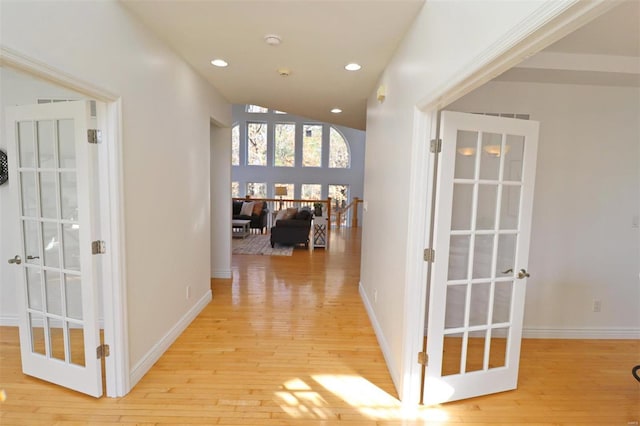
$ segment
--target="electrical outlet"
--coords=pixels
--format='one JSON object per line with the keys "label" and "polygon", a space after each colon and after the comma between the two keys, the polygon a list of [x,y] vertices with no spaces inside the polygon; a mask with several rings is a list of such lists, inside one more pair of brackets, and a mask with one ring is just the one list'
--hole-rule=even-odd
{"label": "electrical outlet", "polygon": [[191,297],[191,286],[187,286],[186,289],[186,300],[189,300]]}
{"label": "electrical outlet", "polygon": [[600,312],[601,312],[601,301],[596,299],[594,299],[593,304],[593,312],[597,313]]}

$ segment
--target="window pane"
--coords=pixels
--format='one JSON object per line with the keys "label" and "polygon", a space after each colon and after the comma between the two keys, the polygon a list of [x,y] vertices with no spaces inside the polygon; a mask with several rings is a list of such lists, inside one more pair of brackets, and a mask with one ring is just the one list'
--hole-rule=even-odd
{"label": "window pane", "polygon": [[303,130],[303,167],[321,167],[322,161],[322,125],[304,125]]}
{"label": "window pane", "polygon": [[281,167],[293,167],[295,164],[295,124],[275,124],[275,134],[274,165]]}
{"label": "window pane", "polygon": [[348,202],[349,190],[349,185],[329,185],[328,188],[329,197],[331,197],[333,202],[335,206],[345,207]]}
{"label": "window pane", "polygon": [[332,127],[330,129],[330,141],[329,164],[329,168],[349,168],[350,162],[350,157],[348,145],[346,141],[339,131]]}
{"label": "window pane", "polygon": [[279,187],[285,187],[287,191],[287,194],[282,196],[282,198],[286,199],[290,199],[294,198],[294,184],[290,183],[275,183],[274,186],[274,196],[281,197],[278,195],[276,195],[276,188]]}
{"label": "window pane", "polygon": [[232,165],[238,166],[240,164],[239,155],[240,145],[239,128],[238,124],[232,127]]}
{"label": "window pane", "polygon": [[320,200],[321,198],[321,188],[322,188],[320,184],[303,184],[301,187],[301,199]]}
{"label": "window pane", "polygon": [[247,126],[248,154],[247,164],[250,165],[267,166],[267,123],[248,123]]}
{"label": "window pane", "polygon": [[268,109],[257,105],[247,105],[247,112],[254,113],[267,113],[268,111]]}
{"label": "window pane", "polygon": [[247,183],[247,192],[246,194],[250,196],[252,198],[266,198],[266,183]]}
{"label": "window pane", "polygon": [[232,192],[232,197],[238,198],[240,195],[239,182],[235,181],[237,182],[232,182],[231,188]]}

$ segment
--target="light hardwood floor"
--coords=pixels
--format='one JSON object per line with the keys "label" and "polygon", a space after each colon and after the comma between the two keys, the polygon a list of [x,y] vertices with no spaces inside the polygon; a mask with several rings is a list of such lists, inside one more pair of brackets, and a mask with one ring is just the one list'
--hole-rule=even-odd
{"label": "light hardwood floor", "polygon": [[122,399],[94,399],[21,375],[16,328],[0,328],[0,388],[6,392],[6,401],[0,403],[0,425],[150,425],[154,424],[261,425],[356,425],[553,424],[630,425],[640,421],[640,384],[631,377],[631,366],[640,363],[640,341],[547,340],[524,340],[518,390],[414,411],[402,409],[358,293],[360,238],[359,231],[333,231],[331,250],[296,250],[291,257],[261,256],[233,256],[233,280],[212,280],[214,300],[130,393]]}

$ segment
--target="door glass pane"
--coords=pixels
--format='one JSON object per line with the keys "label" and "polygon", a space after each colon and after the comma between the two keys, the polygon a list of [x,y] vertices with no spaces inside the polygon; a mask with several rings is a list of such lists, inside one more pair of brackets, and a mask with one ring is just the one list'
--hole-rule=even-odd
{"label": "door glass pane", "polygon": [[478,192],[476,229],[483,230],[494,229],[495,227],[496,204],[497,200],[497,185],[478,185]]}
{"label": "door glass pane", "polygon": [[60,268],[59,251],[59,246],[58,225],[54,223],[42,223],[43,235],[44,261],[44,265],[47,266],[56,268]]}
{"label": "door glass pane", "polygon": [[81,277],[76,275],[68,274],[64,274],[65,280],[65,289],[66,307],[67,311],[66,316],[73,319],[81,320],[83,319],[82,310],[82,300]]}
{"label": "door glass pane", "polygon": [[75,172],[64,172],[60,174],[61,203],[62,219],[65,220],[77,220],[78,218],[77,212],[78,208],[76,178]]}
{"label": "door glass pane", "polygon": [[494,235],[476,235],[475,240],[474,248],[473,271],[473,279],[482,278],[491,278],[491,272],[493,251]]}
{"label": "door glass pane", "polygon": [[484,358],[486,334],[486,330],[482,330],[480,331],[475,331],[469,332],[467,347],[467,352],[465,372],[479,371],[484,369]]}
{"label": "door glass pane", "polygon": [[515,269],[515,255],[517,238],[517,234],[510,234],[508,235],[499,235],[498,240],[497,263],[497,272],[498,276],[504,276],[501,272],[511,269]]}
{"label": "door glass pane", "polygon": [[69,335],[70,345],[70,363],[81,366],[85,366],[84,334],[84,330],[81,325],[70,324],[68,331]]}
{"label": "door glass pane", "polygon": [[29,320],[31,335],[31,342],[32,344],[31,349],[33,353],[44,355],[46,354],[45,348],[44,325],[44,319],[43,315],[33,313],[29,313]]}
{"label": "door glass pane", "polygon": [[41,311],[43,310],[42,299],[42,286],[40,272],[39,268],[28,267],[30,268],[26,268],[27,288],[28,307],[31,309]]}
{"label": "door glass pane", "polygon": [[55,320],[49,319],[48,324],[49,322],[50,349],[50,357],[61,360],[65,360],[65,353],[64,349],[65,345],[63,323],[61,320]]}
{"label": "door glass pane", "polygon": [[524,136],[514,135],[507,135],[505,153],[504,174],[503,179],[509,181],[522,181],[522,162],[524,151]]}
{"label": "door glass pane", "polygon": [[513,286],[513,281],[509,281],[507,282],[496,282],[494,292],[494,303],[492,319],[492,324],[505,323],[510,322],[511,305]]}
{"label": "door glass pane", "polygon": [[18,144],[20,167],[35,167],[35,161],[34,128],[34,123],[31,121],[18,122]]}
{"label": "door glass pane", "polygon": [[74,129],[73,120],[58,120],[59,158],[60,168],[75,168],[75,152]]}
{"label": "door glass pane", "polygon": [[463,327],[465,318],[464,318],[467,289],[467,284],[462,285],[451,285],[447,286],[446,306],[445,313],[445,329],[449,329]]}
{"label": "door glass pane", "polygon": [[22,212],[23,216],[36,217],[38,216],[37,207],[36,183],[35,172],[20,172],[22,205]]}
{"label": "door glass pane", "polygon": [[453,230],[471,230],[471,218],[472,208],[473,192],[474,184],[454,184],[453,201],[451,228]]}
{"label": "door glass pane", "polygon": [[63,315],[62,304],[62,295],[60,283],[60,273],[52,271],[45,271],[46,294],[47,308],[46,312],[52,314],[61,316]]}
{"label": "door glass pane", "polygon": [[480,179],[497,180],[499,175],[502,135],[493,133],[482,133],[482,152],[480,170]]}
{"label": "door glass pane", "polygon": [[25,220],[23,223],[23,228],[25,248],[26,259],[24,261],[30,264],[41,264],[39,254],[40,253],[39,248],[40,244],[39,243],[38,228],[39,224],[35,221]]}
{"label": "door glass pane", "polygon": [[64,263],[65,269],[80,271],[80,259],[79,236],[79,226],[76,224],[62,224],[63,232],[63,237]]}
{"label": "door glass pane", "polygon": [[489,364],[489,368],[498,368],[506,366],[506,356],[508,337],[508,328],[492,329],[492,335],[490,345]]}
{"label": "door glass pane", "polygon": [[469,248],[470,236],[450,236],[450,252],[448,270],[448,280],[466,279],[467,277],[469,254]]}
{"label": "door glass pane", "polygon": [[57,167],[54,155],[55,149],[54,126],[54,122],[49,120],[44,121],[37,121],[37,127],[38,131],[37,136],[38,146],[39,168],[53,168]]}
{"label": "door glass pane", "polygon": [[444,376],[460,374],[461,370],[461,359],[462,353],[463,333],[454,333],[456,334],[445,335],[443,341],[443,347],[442,368],[441,375]]}
{"label": "door glass pane", "polygon": [[476,283],[472,284],[471,289],[470,309],[469,320],[469,326],[488,325],[488,316],[489,304],[490,288],[491,284],[487,282],[485,283]]}
{"label": "door glass pane", "polygon": [[475,168],[478,133],[476,132],[458,130],[457,134],[455,163],[454,178],[459,179],[474,179],[475,175]]}
{"label": "door glass pane", "polygon": [[518,229],[519,210],[521,186],[503,185],[502,190],[501,210],[500,217],[500,229],[505,230],[509,229],[514,230]]}
{"label": "door glass pane", "polygon": [[57,219],[57,192],[56,173],[52,172],[39,172],[40,180],[41,214],[43,218]]}

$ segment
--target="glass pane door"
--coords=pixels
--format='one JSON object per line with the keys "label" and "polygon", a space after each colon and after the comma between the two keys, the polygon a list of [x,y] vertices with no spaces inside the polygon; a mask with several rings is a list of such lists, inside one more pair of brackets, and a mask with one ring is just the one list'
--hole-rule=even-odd
{"label": "glass pane door", "polygon": [[21,233],[22,249],[15,264],[22,272],[17,274],[24,290],[19,292],[21,313],[20,326],[21,351],[23,371],[27,374],[95,396],[102,395],[100,363],[95,354],[99,341],[97,317],[96,283],[91,248],[91,219],[90,202],[92,177],[90,171],[87,132],[88,104],[81,101],[7,108],[7,125],[10,142],[16,141],[10,156],[14,195],[18,202],[18,227]]}
{"label": "glass pane door", "polygon": [[527,265],[538,128],[537,122],[444,111],[442,115],[442,155],[439,169],[434,237],[435,256],[429,305],[427,351],[429,358],[426,383],[446,384],[449,394],[434,395],[426,385],[424,390],[427,402],[443,402],[512,389],[516,387],[526,280],[519,280],[518,272]]}

